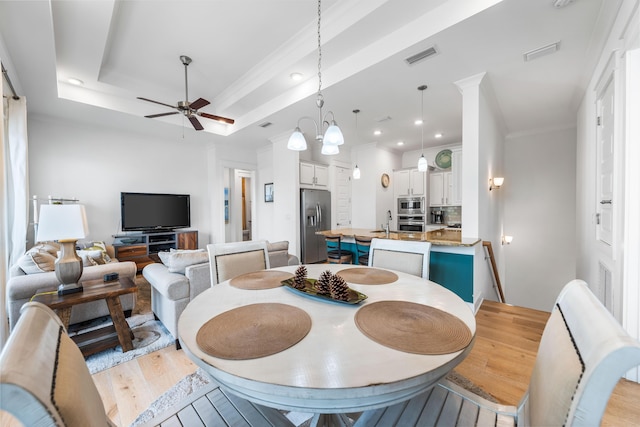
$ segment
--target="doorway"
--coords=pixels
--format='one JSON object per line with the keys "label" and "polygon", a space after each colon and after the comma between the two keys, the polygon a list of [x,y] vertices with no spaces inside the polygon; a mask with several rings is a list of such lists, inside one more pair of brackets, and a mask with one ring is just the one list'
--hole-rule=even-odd
{"label": "doorway", "polygon": [[224,186],[225,230],[225,242],[234,242],[251,240],[255,234],[254,225],[254,205],[255,191],[253,183],[255,182],[254,171],[243,169],[225,168],[224,174],[225,178]]}

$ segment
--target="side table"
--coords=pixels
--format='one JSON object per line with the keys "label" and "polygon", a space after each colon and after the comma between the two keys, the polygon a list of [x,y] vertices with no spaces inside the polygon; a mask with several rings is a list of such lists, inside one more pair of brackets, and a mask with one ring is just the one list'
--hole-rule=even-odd
{"label": "side table", "polygon": [[36,294],[32,300],[45,304],[56,312],[64,325],[68,329],[72,308],[76,305],[102,299],[106,301],[113,324],[109,326],[85,333],[76,335],[72,339],[79,346],[84,357],[121,344],[123,352],[133,350],[132,335],[133,335],[127,322],[120,301],[120,295],[137,292],[137,286],[131,278],[120,278],[109,283],[99,279],[82,282],[83,291],[81,292],[63,295],[59,295],[51,289],[38,290]]}

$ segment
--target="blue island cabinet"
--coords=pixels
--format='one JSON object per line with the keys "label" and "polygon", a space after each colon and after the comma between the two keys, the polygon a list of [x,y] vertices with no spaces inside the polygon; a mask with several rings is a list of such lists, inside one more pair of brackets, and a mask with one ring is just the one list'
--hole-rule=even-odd
{"label": "blue island cabinet", "polygon": [[433,245],[430,254],[429,280],[439,284],[452,291],[462,298],[466,302],[473,304],[474,276],[474,250],[468,251],[458,247],[440,246]]}

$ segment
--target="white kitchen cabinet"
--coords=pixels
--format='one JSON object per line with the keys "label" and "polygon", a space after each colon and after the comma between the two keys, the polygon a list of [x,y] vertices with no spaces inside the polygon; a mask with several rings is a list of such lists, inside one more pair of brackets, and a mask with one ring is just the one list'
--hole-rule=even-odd
{"label": "white kitchen cabinet", "polygon": [[329,166],[304,162],[300,162],[300,187],[313,188],[328,189],[329,185]]}
{"label": "white kitchen cabinet", "polygon": [[429,206],[461,206],[462,202],[462,172],[461,168],[462,160],[462,149],[452,150],[452,162],[450,171],[434,172],[430,174],[429,188],[430,192],[429,199]]}
{"label": "white kitchen cabinet", "polygon": [[409,169],[405,170],[394,171],[394,194],[396,198],[401,197],[422,197],[425,195],[426,179],[426,172],[421,172],[417,169]]}

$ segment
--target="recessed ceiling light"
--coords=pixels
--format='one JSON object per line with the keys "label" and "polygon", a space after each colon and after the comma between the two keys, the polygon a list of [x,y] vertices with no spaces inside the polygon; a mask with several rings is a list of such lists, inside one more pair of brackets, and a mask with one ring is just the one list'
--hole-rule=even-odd
{"label": "recessed ceiling light", "polygon": [[382,134],[382,131],[380,130],[375,130],[374,132],[374,136],[375,135],[377,136]]}
{"label": "recessed ceiling light", "polygon": [[422,119],[418,119],[414,121],[414,124],[417,125],[421,125],[423,123]]}
{"label": "recessed ceiling light", "polygon": [[441,133],[437,133],[433,136],[436,138],[442,138],[443,134]]}
{"label": "recessed ceiling light", "polygon": [[69,78],[68,77],[67,82],[74,85],[80,86],[84,85],[84,82],[82,80],[75,78]]}
{"label": "recessed ceiling light", "polygon": [[398,141],[397,144],[399,146],[403,146],[404,144],[404,142],[402,141]]}
{"label": "recessed ceiling light", "polygon": [[301,80],[303,76],[302,74],[298,72],[295,72],[290,74],[290,78],[295,81],[299,81]]}

